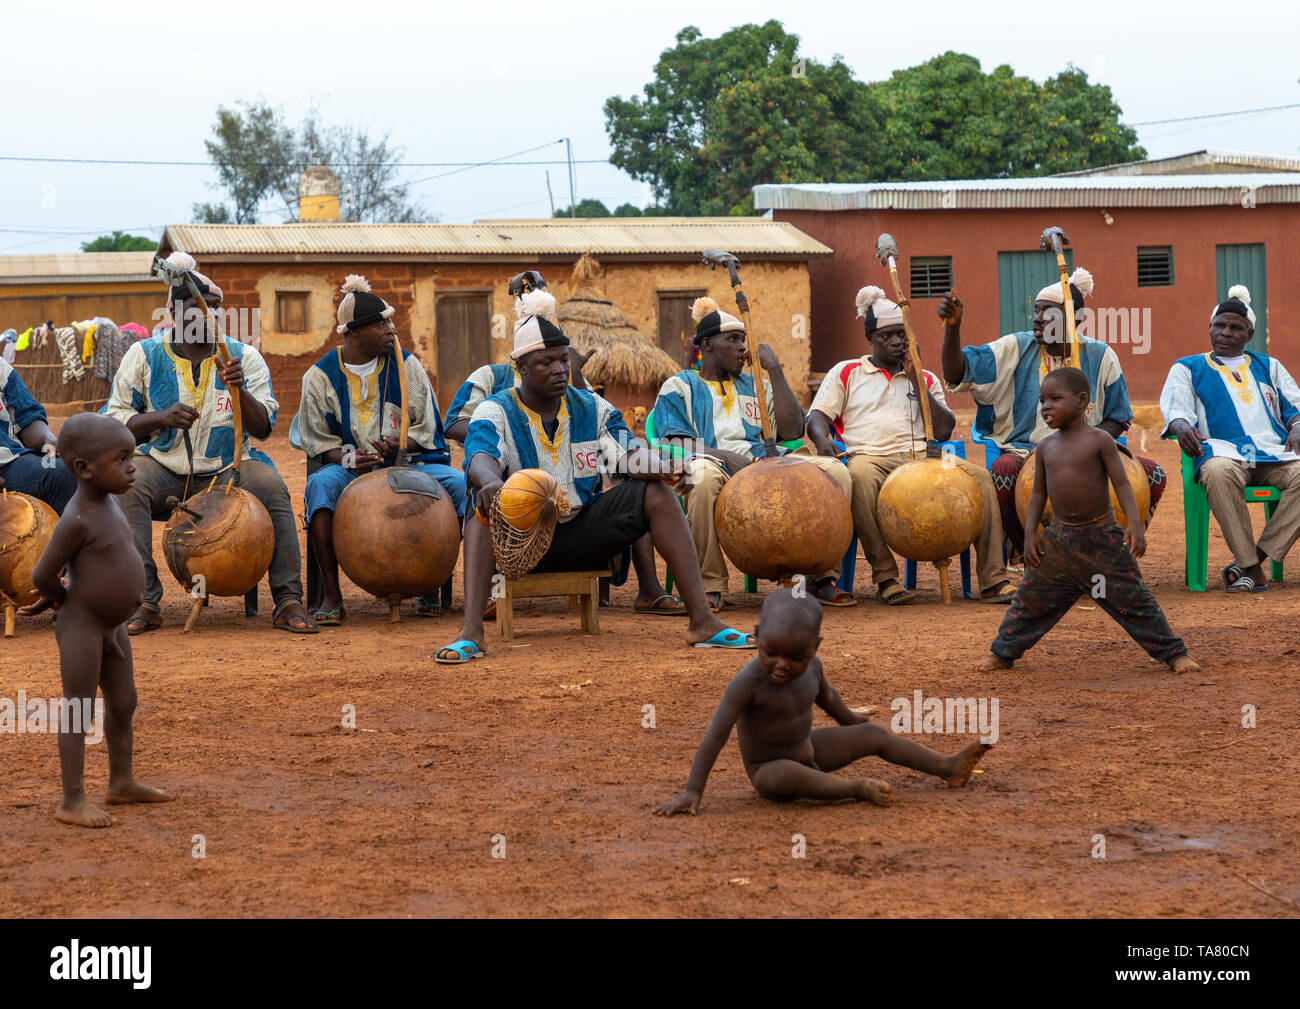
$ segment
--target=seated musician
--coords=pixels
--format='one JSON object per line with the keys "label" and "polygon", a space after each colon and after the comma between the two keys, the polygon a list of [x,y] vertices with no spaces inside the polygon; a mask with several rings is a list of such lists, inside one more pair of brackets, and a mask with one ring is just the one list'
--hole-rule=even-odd
{"label": "seated musician", "polygon": [[[729,579],[726,561],[718,539],[714,517],[716,500],[730,477],[763,455],[764,445],[754,378],[743,370],[749,359],[745,328],[740,319],[720,310],[713,298],[697,298],[691,309],[696,323],[693,341],[700,353],[699,371],[685,370],[669,378],[661,388],[655,406],[654,428],[657,439],[678,446],[688,455],[685,506],[709,604],[716,611],[723,607]],[[768,343],[758,344],[759,363],[770,378],[763,381],[765,399],[777,441],[800,439],[804,431],[804,415],[783,373],[781,363]],[[852,594],[836,587],[840,572],[838,564],[834,570],[808,573],[816,597],[827,606],[854,606]],[[812,458],[848,496],[848,473],[838,461]]]}
{"label": "seated musician", "polygon": [[[321,574],[322,599],[314,618],[323,626],[338,626],[345,619],[333,541],[333,512],[340,493],[358,476],[397,461],[401,420],[401,390],[394,352],[396,332],[392,320],[395,309],[371,291],[365,278],[350,274],[342,288],[337,331],[344,337],[342,345],[330,350],[304,374],[298,424],[302,448],[308,457],[319,456],[324,464],[308,477],[305,493],[308,533]],[[409,417],[407,454],[410,465],[432,475],[450,495],[459,517],[465,515],[465,477],[451,465],[440,414],[427,373],[416,356],[402,348]],[[416,602],[419,615],[438,615],[441,606],[436,598],[426,597]]]}
{"label": "seated musician", "polygon": [[[831,435],[844,443],[855,527],[872,572],[879,600],[888,606],[913,602],[917,596],[899,584],[897,563],[879,528],[876,510],[880,487],[894,470],[926,452],[924,420],[915,391],[919,384],[907,348],[907,338],[901,307],[886,298],[881,288],[867,285],[856,296],[857,314],[862,318],[872,353],[859,359],[840,362],[829,369],[813,401],[808,422],[809,438],[823,458],[837,455]],[[975,544],[981,601],[1006,605],[1015,594],[1002,561],[1002,528],[991,478],[984,469],[954,456],[950,459],[978,482],[985,511]],[[941,383],[933,373],[923,370],[935,440],[946,441],[955,429],[955,417],[946,405]]]}
{"label": "seated musician", "polygon": [[[213,481],[219,486],[232,479],[235,447],[233,396],[239,396],[243,426],[240,486],[264,504],[274,525],[274,551],[267,576],[274,601],[273,626],[295,633],[317,633],[318,627],[303,607],[298,525],[285,483],[265,456],[250,447],[249,435],[264,440],[272,434],[278,408],[265,359],[253,346],[229,340],[230,366],[222,365],[217,355],[217,328],[215,317],[193,302],[188,287],[182,285],[169,289],[168,310],[176,325],[164,334],[134,343],[127,351],[113,379],[110,398],[103,412],[124,423],[138,441],[135,484],[120,500],[147,573],[144,600],[126,624],[128,634],[135,635],[161,627],[162,587],[152,555],[153,515],[166,509],[169,496],[184,500]],[[168,260],[186,269],[209,309],[220,309],[222,290],[196,270],[193,258],[177,251]]]}
{"label": "seated musician", "polygon": [[[521,469],[540,468],[554,476],[572,508],[557,525],[551,545],[536,567],[537,571],[600,570],[647,533],[678,579],[688,615],[685,639],[698,647],[753,648],[753,636],[725,627],[708,608],[689,529],[669,483],[680,479],[680,470],[669,467],[634,440],[616,409],[601,397],[569,385],[569,340],[555,322],[555,300],[548,292],[537,290],[523,296],[523,316],[515,330],[512,356],[521,377],[521,385],[492,395],[476,409],[466,437],[466,470],[479,514],[486,516],[505,479]],[[495,566],[491,532],[478,518],[464,523],[465,614],[458,640],[435,653],[437,663],[463,663],[486,654],[483,615]],[[624,478],[605,491],[605,474]]]}

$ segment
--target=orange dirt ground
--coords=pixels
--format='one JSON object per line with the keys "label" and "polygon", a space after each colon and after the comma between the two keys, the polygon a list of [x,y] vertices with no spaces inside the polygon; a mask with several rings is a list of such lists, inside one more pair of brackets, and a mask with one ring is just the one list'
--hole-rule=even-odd
{"label": "orange dirt ground", "polygon": [[[1171,475],[1141,567],[1204,672],[1178,676],[1155,664],[1100,611],[1082,603],[1012,671],[975,674],[1004,610],[963,600],[941,609],[935,569],[922,566],[922,604],[886,610],[868,596],[869,569],[859,562],[857,608],[826,611],[822,660],[849,705],[872,704],[887,724],[893,697],[998,697],[1001,739],[964,791],[871,758],[855,766],[892,784],[896,803],[886,810],[855,803],[778,805],[758,798],[745,777],[734,738],[718,759],[698,818],[655,819],[650,809],[681,792],[697,742],[741,656],[684,647],[681,621],[631,613],[632,586],[616,589],[597,639],[581,637],[563,599],[522,602],[512,644],[489,629],[487,657],[462,667],[435,666],[432,652],[455,637],[457,616],[389,623],[384,605],[347,587],[348,624],[310,637],[273,631],[265,582],[260,618],[245,620],[239,599],[214,600],[193,636],[180,633],[188,601],[164,569],[164,629],[133,639],[140,705],[136,718],[136,768],[143,780],[177,791],[173,804],[116,808],[117,827],[87,831],[54,821],[60,768],[52,735],[0,735],[0,916],[734,916],[1289,916],[1300,899],[1300,764],[1294,743],[1300,712],[1296,574],[1254,598],[1190,593],[1182,585],[1183,524],[1177,448],[1148,439],[1148,450]],[[59,695],[58,656],[48,617],[20,620],[18,639],[0,642],[0,697]],[[279,433],[269,447],[299,507],[305,478],[301,458]],[[107,772],[104,744],[87,748],[90,798],[102,798]],[[750,629],[761,599],[734,591],[729,621]],[[1211,586],[1229,557],[1212,522]],[[916,737],[947,753],[974,736]],[[340,728],[344,705],[355,705],[357,731]],[[1258,728],[1241,727],[1245,704],[1257,708]],[[1105,835],[1106,860],[1091,857],[1096,834]],[[656,728],[642,728],[644,705],[655,705]],[[505,835],[505,859],[492,857],[494,835]],[[791,857],[797,834],[806,840],[806,859]],[[197,834],[206,842],[206,859],[191,857]]]}

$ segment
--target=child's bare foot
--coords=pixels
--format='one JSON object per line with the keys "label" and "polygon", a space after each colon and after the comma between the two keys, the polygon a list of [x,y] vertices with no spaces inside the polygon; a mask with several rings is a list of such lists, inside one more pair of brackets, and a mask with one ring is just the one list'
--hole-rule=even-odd
{"label": "child's bare foot", "polygon": [[869,802],[877,806],[888,806],[891,802],[891,789],[887,782],[873,779],[864,778],[857,781],[857,796],[860,800]]}
{"label": "child's bare foot", "polygon": [[949,759],[950,771],[941,777],[952,788],[962,788],[968,781],[976,766],[985,754],[992,748],[991,744],[974,742],[969,744],[958,753]]}
{"label": "child's bare foot", "polygon": [[1189,672],[1198,672],[1201,668],[1198,663],[1192,660],[1187,653],[1172,658],[1167,664],[1171,670],[1178,673]]}
{"label": "child's bare foot", "polygon": [[106,801],[111,804],[154,803],[172,801],[175,797],[171,794],[144,784],[132,779],[120,784],[110,785],[106,795]]}
{"label": "child's bare foot", "polygon": [[990,653],[976,668],[977,671],[987,671],[999,669],[1009,669],[1013,667],[1013,660],[1003,658],[995,654]]}
{"label": "child's bare foot", "polygon": [[108,813],[91,804],[87,798],[83,796],[79,799],[70,801],[65,799],[56,812],[54,817],[63,822],[89,828],[103,828],[112,826],[115,822],[113,817]]}

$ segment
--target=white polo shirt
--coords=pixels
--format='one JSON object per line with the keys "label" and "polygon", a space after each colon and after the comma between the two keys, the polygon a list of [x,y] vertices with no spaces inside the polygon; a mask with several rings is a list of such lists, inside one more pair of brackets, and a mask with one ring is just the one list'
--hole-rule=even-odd
{"label": "white polo shirt", "polygon": [[[922,412],[910,382],[902,370],[892,374],[872,363],[868,356],[838,363],[828,370],[810,407],[830,418],[836,436],[845,444],[847,452],[881,456],[912,452],[923,453],[925,449],[925,432]],[[931,395],[937,402],[946,406],[942,385],[933,373],[923,369],[923,374]]]}

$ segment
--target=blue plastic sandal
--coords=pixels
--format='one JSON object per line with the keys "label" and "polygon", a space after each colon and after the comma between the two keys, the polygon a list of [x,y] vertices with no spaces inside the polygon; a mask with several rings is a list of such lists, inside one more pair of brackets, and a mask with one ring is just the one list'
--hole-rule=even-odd
{"label": "blue plastic sandal", "polygon": [[[485,653],[474,642],[467,640],[460,640],[450,645],[439,649],[435,654],[435,662],[441,664],[465,664],[473,659],[483,657]],[[452,651],[457,653],[458,658],[444,658],[439,655],[443,651]]]}
{"label": "blue plastic sandal", "polygon": [[717,633],[705,641],[694,643],[695,648],[722,648],[739,650],[752,649],[756,648],[754,634],[741,632],[728,628]]}

